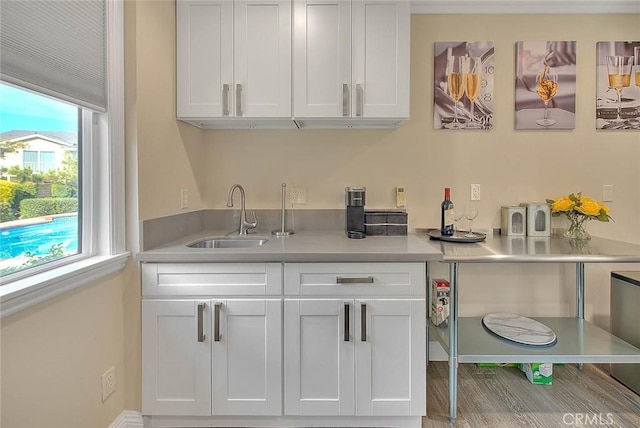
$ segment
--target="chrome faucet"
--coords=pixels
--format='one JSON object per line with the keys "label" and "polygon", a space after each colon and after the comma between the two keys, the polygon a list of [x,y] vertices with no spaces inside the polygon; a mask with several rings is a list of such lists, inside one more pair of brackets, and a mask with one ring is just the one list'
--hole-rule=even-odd
{"label": "chrome faucet", "polygon": [[247,235],[248,230],[256,228],[258,223],[256,217],[255,212],[253,212],[253,221],[251,222],[247,221],[245,207],[245,192],[242,186],[238,184],[234,184],[231,188],[229,192],[226,207],[233,207],[233,197],[235,189],[239,189],[241,197],[241,203],[240,222],[238,232],[239,235]]}

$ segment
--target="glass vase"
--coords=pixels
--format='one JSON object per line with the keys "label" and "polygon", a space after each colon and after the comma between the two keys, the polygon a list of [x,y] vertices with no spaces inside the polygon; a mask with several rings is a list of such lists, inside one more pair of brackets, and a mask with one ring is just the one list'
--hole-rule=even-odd
{"label": "glass vase", "polygon": [[568,229],[563,236],[568,239],[577,240],[588,240],[592,238],[586,229],[586,224],[590,218],[582,215],[577,214],[575,215],[567,215],[570,221],[570,225]]}

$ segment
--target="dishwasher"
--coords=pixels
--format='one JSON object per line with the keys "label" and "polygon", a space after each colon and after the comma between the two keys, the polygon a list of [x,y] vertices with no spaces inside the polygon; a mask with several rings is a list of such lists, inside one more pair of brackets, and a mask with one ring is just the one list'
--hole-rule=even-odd
{"label": "dishwasher", "polygon": [[[611,273],[610,303],[611,333],[634,346],[640,348],[640,313],[638,309],[640,305],[640,271],[621,271]],[[611,364],[611,375],[640,396],[640,364]]]}

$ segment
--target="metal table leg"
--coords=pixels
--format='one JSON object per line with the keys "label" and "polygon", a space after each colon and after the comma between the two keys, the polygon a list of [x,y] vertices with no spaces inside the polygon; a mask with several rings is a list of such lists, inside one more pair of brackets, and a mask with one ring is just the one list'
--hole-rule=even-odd
{"label": "metal table leg", "polygon": [[[578,319],[584,320],[584,311],[585,301],[584,297],[585,291],[585,280],[584,263],[578,262],[576,265],[576,315]],[[583,363],[578,363],[577,366],[579,370],[583,370]]]}
{"label": "metal table leg", "polygon": [[458,263],[450,263],[450,295],[449,334],[449,389],[450,419],[451,423],[455,423],[457,408],[457,397],[458,353]]}

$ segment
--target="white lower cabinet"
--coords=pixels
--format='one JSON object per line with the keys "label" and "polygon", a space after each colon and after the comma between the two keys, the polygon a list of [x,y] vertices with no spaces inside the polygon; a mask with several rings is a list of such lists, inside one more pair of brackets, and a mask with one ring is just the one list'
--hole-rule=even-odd
{"label": "white lower cabinet", "polygon": [[[211,357],[210,326],[211,314],[207,303],[194,300],[142,300],[142,375],[143,379],[142,398],[142,412],[146,415],[195,415],[202,416],[211,414]],[[199,326],[205,339],[198,338]],[[199,322],[198,305],[200,305],[200,324]]]}
{"label": "white lower cabinet", "polygon": [[420,417],[426,414],[425,263],[195,263],[191,264],[145,263],[142,267],[143,289],[142,312],[142,412],[150,427],[231,426],[420,426]]}
{"label": "white lower cabinet", "polygon": [[425,344],[425,301],[418,299],[357,299],[335,300],[315,299],[305,300],[285,300],[285,415],[314,415],[401,416],[425,414]]}
{"label": "white lower cabinet", "polygon": [[[235,300],[213,301],[214,319],[212,338],[212,403],[212,415],[280,415],[282,406],[282,301],[278,300]],[[218,313],[216,320],[216,305]]]}
{"label": "white lower cabinet", "polygon": [[282,403],[282,300],[263,300],[240,299],[236,300],[143,300],[143,414],[160,415],[280,415]]}
{"label": "white lower cabinet", "polygon": [[285,300],[285,360],[285,415],[355,415],[355,410],[355,347],[354,300],[302,300]]}

